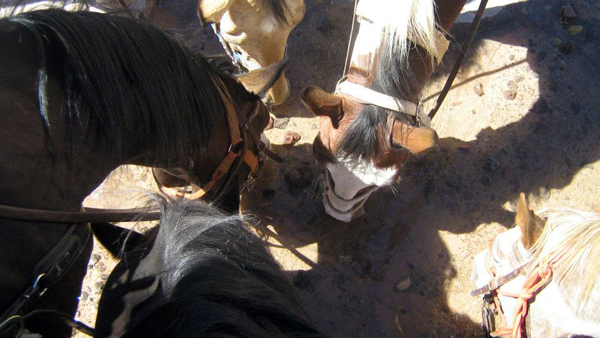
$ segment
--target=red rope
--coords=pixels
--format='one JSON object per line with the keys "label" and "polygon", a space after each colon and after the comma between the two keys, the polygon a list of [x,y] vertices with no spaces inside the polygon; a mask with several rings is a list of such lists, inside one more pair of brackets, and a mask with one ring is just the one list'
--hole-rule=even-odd
{"label": "red rope", "polygon": [[544,258],[535,268],[531,270],[519,294],[514,294],[505,292],[499,289],[497,290],[498,294],[516,299],[517,303],[513,317],[513,324],[512,328],[508,327],[500,328],[491,333],[492,336],[504,337],[521,338],[525,336],[524,329],[525,318],[527,317],[529,308],[529,301],[546,285],[551,281],[553,275],[552,268],[564,254],[565,250],[551,254],[548,258]]}

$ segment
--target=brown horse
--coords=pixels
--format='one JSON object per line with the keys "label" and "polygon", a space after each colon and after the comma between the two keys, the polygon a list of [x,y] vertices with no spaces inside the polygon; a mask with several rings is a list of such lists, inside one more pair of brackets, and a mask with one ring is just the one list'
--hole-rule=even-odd
{"label": "brown horse", "polygon": [[[237,189],[258,166],[259,148],[258,136],[268,124],[269,114],[261,98],[284,70],[281,63],[238,79],[222,72],[215,63],[189,50],[175,39],[153,26],[126,18],[87,12],[70,13],[59,10],[31,12],[0,20],[0,125],[0,204],[20,208],[69,211],[79,211],[84,198],[97,187],[110,172],[122,163],[182,169],[190,181],[201,187],[213,181],[215,169],[229,158],[232,164],[207,195],[208,199],[222,196],[222,203],[236,209],[240,197]],[[24,329],[40,333],[45,337],[69,337],[71,328],[55,320],[57,310],[73,318],[92,246],[89,226],[17,220],[3,217],[0,222],[0,336],[13,336]],[[259,83],[258,78],[265,78],[265,73],[271,74],[267,83]],[[245,80],[253,85],[245,88],[242,84]]]}
{"label": "brown horse", "polygon": [[[239,66],[248,70],[253,70],[271,65],[285,58],[288,38],[291,32],[300,22],[303,18],[305,13],[305,5],[304,0],[126,0],[122,1],[114,0],[97,0],[99,7],[111,10],[121,10],[125,6],[128,12],[134,15],[139,12],[150,21],[166,29],[189,30],[198,18],[203,26],[211,25],[223,46],[225,51],[235,62]],[[282,103],[289,97],[289,85],[287,80],[283,75],[265,95],[264,102],[269,105],[277,105]]]}
{"label": "brown horse", "polygon": [[353,49],[351,61],[347,76],[340,81],[334,95],[314,86],[307,87],[301,95],[304,102],[313,113],[320,117],[320,131],[313,144],[315,158],[326,166],[327,186],[324,195],[325,211],[337,219],[348,222],[363,214],[362,206],[372,192],[380,187],[393,184],[400,175],[400,170],[410,153],[419,154],[436,146],[438,139],[436,133],[428,127],[428,120],[419,107],[419,96],[431,75],[436,64],[440,62],[448,45],[443,33],[449,30],[464,5],[465,0],[451,1],[415,0],[405,1],[385,0],[371,1],[363,0],[358,4],[357,16],[361,26]]}

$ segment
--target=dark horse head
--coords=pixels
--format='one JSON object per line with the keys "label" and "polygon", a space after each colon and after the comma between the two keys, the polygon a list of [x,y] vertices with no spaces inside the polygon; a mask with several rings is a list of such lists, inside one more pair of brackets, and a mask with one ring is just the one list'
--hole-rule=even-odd
{"label": "dark horse head", "polygon": [[180,201],[169,205],[164,205],[160,225],[148,232],[142,245],[126,254],[122,261],[117,265],[106,282],[99,305],[95,336],[100,337],[304,337],[322,337],[310,323],[291,284],[259,238],[247,230],[241,218],[237,216],[228,216],[205,203],[194,201]]}
{"label": "dark horse head", "polygon": [[[150,25],[126,18],[87,12],[69,13],[57,10],[31,12],[0,20],[0,178],[0,204],[21,208],[68,211],[79,211],[83,199],[98,186],[111,171],[121,164],[133,164],[167,168],[179,168],[191,182],[201,187],[210,181],[215,169],[232,149],[230,112],[234,107],[243,139],[233,151],[256,154],[259,142],[256,137],[246,137],[248,129],[260,134],[268,124],[269,114],[260,97],[282,72],[283,64],[249,74],[247,78],[236,78],[226,74],[207,59],[191,51],[170,35]],[[31,222],[0,216],[0,275],[5,276],[0,281],[0,321],[41,308],[61,311],[70,316],[74,314],[92,244],[88,226]],[[243,163],[229,181],[229,190],[220,195],[231,196],[232,208],[239,197],[238,188],[251,170]],[[70,336],[70,328],[50,327],[39,318],[25,326],[48,337]],[[224,179],[216,182],[217,188],[226,184]],[[33,286],[37,288],[34,295],[27,294]],[[241,85],[245,79],[251,86]],[[43,294],[38,302],[31,301]],[[22,318],[16,317],[15,321],[22,323]],[[206,198],[216,197],[210,192]]]}

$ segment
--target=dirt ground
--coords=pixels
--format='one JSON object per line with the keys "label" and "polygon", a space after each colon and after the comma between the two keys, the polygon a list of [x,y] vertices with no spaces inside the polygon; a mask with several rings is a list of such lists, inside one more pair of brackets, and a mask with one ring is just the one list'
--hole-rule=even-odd
{"label": "dirt ground", "polygon": [[[347,0],[307,0],[307,15],[289,39],[291,97],[284,105],[277,107],[275,128],[266,132],[275,151],[286,158],[286,164],[268,163],[251,190],[242,194],[242,211],[258,220],[257,229],[268,237],[272,252],[292,279],[312,320],[325,333],[334,337],[464,337],[481,335],[479,300],[469,297],[472,260],[499,232],[513,226],[514,202],[521,191],[528,193],[535,207],[564,205],[586,210],[600,210],[600,110],[600,4],[594,0],[533,0],[507,5],[493,17],[484,19],[457,79],[433,124],[443,142],[440,150],[407,164],[399,182],[372,195],[365,206],[365,215],[349,224],[334,220],[323,212],[321,190],[322,170],[312,158],[311,144],[318,130],[315,118],[302,105],[297,94],[308,84],[316,84],[331,92],[342,72],[354,2]],[[147,168],[123,167],[114,172],[86,201],[87,206],[126,207],[140,205],[146,191],[156,189]],[[92,325],[101,286],[114,264],[97,244],[81,298],[79,317]],[[423,96],[424,107],[431,107],[452,66],[469,25],[461,22],[451,30],[454,41]],[[197,49],[209,52],[221,51],[217,40],[208,29],[192,35],[194,24],[183,31]],[[290,149],[282,145],[285,131],[297,131],[302,139]],[[567,3],[578,17],[565,24],[559,13]],[[300,173],[307,179],[302,182],[288,179]],[[133,228],[141,231],[148,226],[140,223]]]}

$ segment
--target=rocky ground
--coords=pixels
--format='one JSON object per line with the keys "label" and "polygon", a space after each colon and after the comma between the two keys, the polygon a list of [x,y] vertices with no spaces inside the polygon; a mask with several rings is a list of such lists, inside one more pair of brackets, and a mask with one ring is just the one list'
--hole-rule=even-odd
{"label": "rocky ground", "polygon": [[[401,179],[393,188],[376,192],[365,205],[366,215],[347,225],[324,214],[319,183],[322,171],[312,158],[311,145],[317,131],[316,119],[301,105],[298,94],[305,85],[316,84],[331,92],[342,71],[353,3],[347,0],[307,0],[307,16],[290,37],[288,76],[293,94],[288,102],[276,109],[275,127],[267,132],[276,152],[286,157],[286,164],[268,163],[252,189],[242,195],[243,211],[258,220],[257,228],[269,241],[272,251],[298,289],[308,313],[323,332],[335,337],[463,337],[479,335],[480,312],[478,301],[468,295],[473,286],[469,279],[474,255],[484,248],[497,234],[513,225],[514,202],[521,191],[528,193],[535,206],[562,205],[587,210],[599,210],[600,154],[600,61],[600,4],[594,0],[533,0],[507,5],[494,16],[483,20],[467,58],[433,125],[442,139],[441,150],[407,164]],[[87,206],[124,207],[139,205],[146,191],[155,189],[148,168],[122,167],[85,201]],[[92,325],[100,290],[114,263],[97,244],[81,298],[79,317]],[[453,43],[422,98],[426,107],[431,107],[453,63],[469,25],[461,22],[452,29]],[[214,51],[220,47],[209,30],[186,35],[199,50]],[[301,139],[293,146],[283,146],[286,132],[297,132]],[[133,228],[143,231],[148,226],[140,223]]]}

